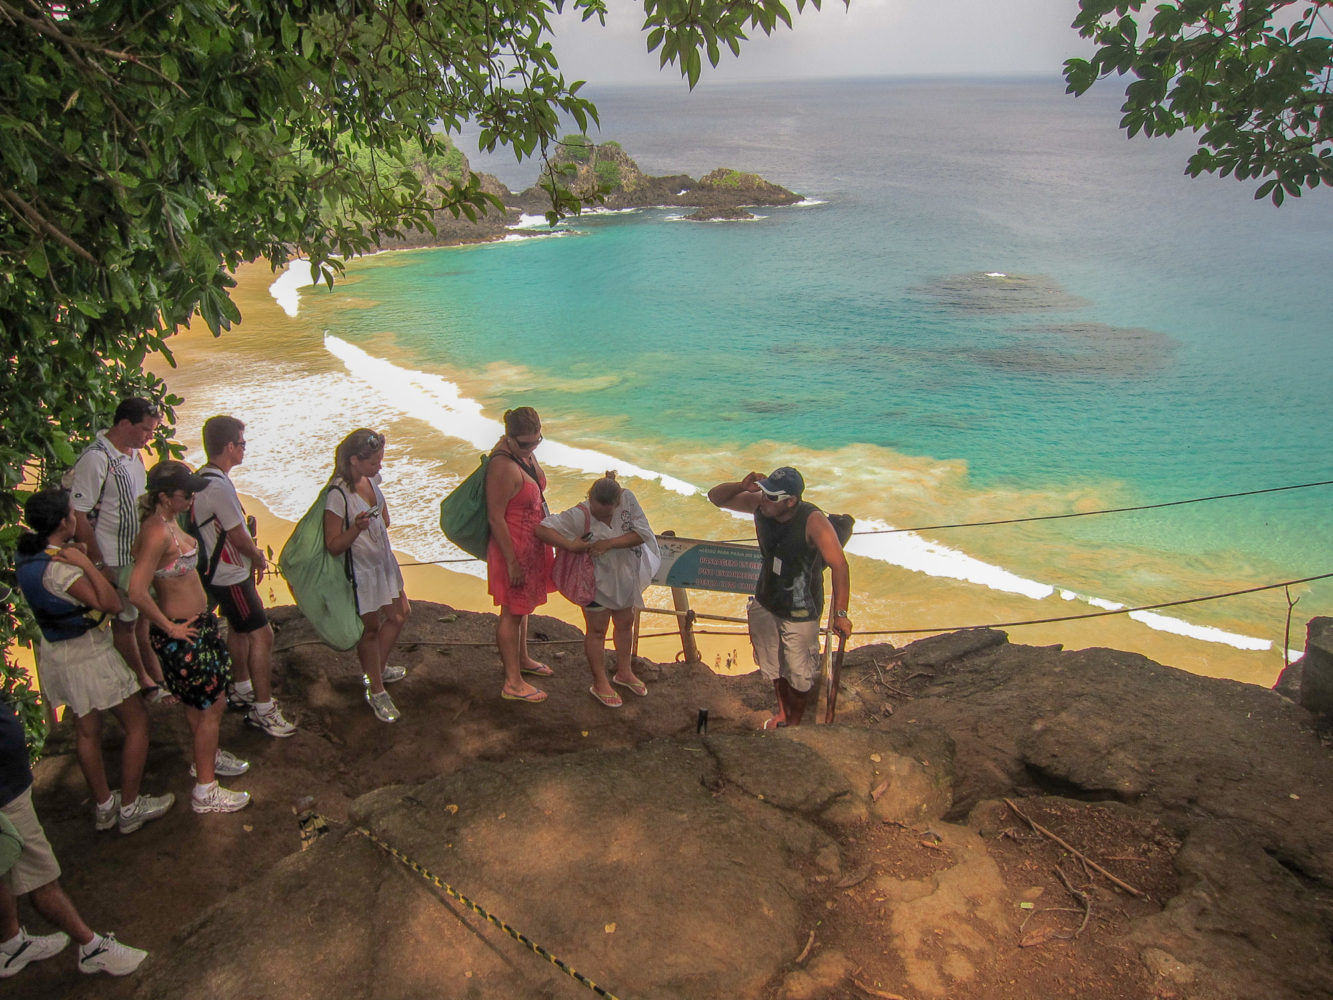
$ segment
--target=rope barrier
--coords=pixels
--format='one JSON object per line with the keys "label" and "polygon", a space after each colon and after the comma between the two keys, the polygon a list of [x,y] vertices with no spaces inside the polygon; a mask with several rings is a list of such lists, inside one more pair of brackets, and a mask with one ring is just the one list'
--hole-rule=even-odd
{"label": "rope barrier", "polygon": [[[935,531],[959,528],[1006,525],[1159,509],[1183,505],[1333,485],[1333,480],[1329,480],[1171,501],[1115,508],[1013,518],[858,531],[853,531],[852,537],[900,533]],[[413,567],[484,561],[473,557],[465,557],[405,563],[399,563],[400,567]],[[718,544],[742,544],[753,543],[753,538],[720,539]]]}
{"label": "rope barrier", "polygon": [[[432,873],[423,866],[377,836],[368,829],[359,826],[350,828],[352,832],[360,835],[460,903],[578,982],[606,1000],[620,1000],[616,996],[526,936]],[[314,820],[322,820],[326,825],[330,822],[327,818],[317,816]]]}

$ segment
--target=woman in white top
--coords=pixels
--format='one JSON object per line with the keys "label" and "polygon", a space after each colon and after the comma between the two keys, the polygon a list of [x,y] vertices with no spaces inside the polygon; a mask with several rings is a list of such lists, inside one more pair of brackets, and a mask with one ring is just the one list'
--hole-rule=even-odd
{"label": "woman in white top", "polygon": [[338,445],[335,456],[335,474],[326,493],[324,524],[325,546],[332,556],[350,551],[358,611],[365,629],[356,649],[363,672],[366,699],[382,722],[395,722],[401,714],[383,686],[405,677],[405,668],[386,664],[410,610],[401,575],[387,532],[391,521],[379,483],[386,437],[368,429],[357,429]]}
{"label": "woman in white top", "polygon": [[[546,517],[535,531],[540,540],[571,552],[588,552],[593,558],[596,587],[593,603],[583,608],[585,623],[585,652],[594,681],[589,692],[607,707],[619,707],[623,701],[611,684],[623,687],[642,697],[647,695],[647,687],[632,671],[632,646],[635,609],[643,606],[643,593],[660,564],[660,554],[654,534],[636,497],[617,482],[612,471],[590,487],[587,500],[566,511]],[[614,624],[615,674],[609,679],[605,667],[605,639],[610,624]]]}

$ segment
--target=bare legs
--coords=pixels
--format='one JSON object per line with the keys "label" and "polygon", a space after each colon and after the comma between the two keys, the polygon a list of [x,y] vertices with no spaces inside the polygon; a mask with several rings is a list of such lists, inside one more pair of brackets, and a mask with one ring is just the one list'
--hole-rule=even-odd
{"label": "bare legs", "polygon": [[[122,799],[127,805],[138,797],[148,749],[148,717],[140,695],[136,693],[110,710],[117,716],[125,732],[121,766]],[[111,793],[106,775],[102,751],[102,721],[100,712],[95,710],[75,719],[76,753],[79,765],[95,801],[100,804],[110,798]]]}
{"label": "bare legs", "polygon": [[274,640],[272,626],[267,624],[261,628],[247,633],[239,633],[232,629],[228,635],[228,648],[232,663],[233,680],[238,683],[252,681],[255,702],[266,703],[272,700],[271,676],[272,672],[271,656]]}
{"label": "bare legs", "polygon": [[599,695],[610,696],[614,694],[605,669],[605,642],[608,626],[613,624],[613,644],[616,656],[615,680],[626,685],[638,685],[638,679],[633,672],[632,661],[634,610],[630,608],[617,610],[584,608],[585,630],[584,649],[593,678],[593,688]]}
{"label": "bare legs", "polygon": [[[410,613],[410,604],[404,591],[393,602],[375,611],[362,615],[363,635],[357,646],[358,659],[364,673],[370,680],[369,690],[372,694],[384,692],[383,670],[401,631]],[[256,698],[260,691],[256,685]]]}
{"label": "bare legs", "polygon": [[156,655],[150,646],[148,634],[149,622],[142,614],[133,622],[124,622],[117,618],[112,621],[113,644],[127,664],[136,675],[142,688],[160,687],[163,681],[161,667]]}
{"label": "bare legs", "polygon": [[522,669],[538,666],[527,653],[527,633],[528,615],[515,615],[509,608],[501,606],[496,628],[496,641],[504,671],[503,693],[516,697],[527,697],[540,691],[522,678]]}
{"label": "bare legs", "polygon": [[[68,934],[80,945],[87,945],[94,939],[94,935],[56,879],[30,892],[31,902],[39,914],[52,924]],[[9,940],[20,932],[17,900],[6,882],[0,880],[0,940]]]}
{"label": "bare legs", "polygon": [[199,785],[208,785],[215,781],[214,765],[219,742],[220,723],[226,704],[225,698],[214,701],[206,710],[185,706],[185,712],[192,734],[192,749],[196,772],[196,780]]}

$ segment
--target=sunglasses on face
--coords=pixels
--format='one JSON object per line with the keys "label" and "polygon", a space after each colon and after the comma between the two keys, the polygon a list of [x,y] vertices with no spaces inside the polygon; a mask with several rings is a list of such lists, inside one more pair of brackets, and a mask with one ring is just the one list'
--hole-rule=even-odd
{"label": "sunglasses on face", "polygon": [[545,439],[540,433],[534,438],[525,439],[515,438],[511,438],[518,447],[522,450],[531,450],[536,448]]}

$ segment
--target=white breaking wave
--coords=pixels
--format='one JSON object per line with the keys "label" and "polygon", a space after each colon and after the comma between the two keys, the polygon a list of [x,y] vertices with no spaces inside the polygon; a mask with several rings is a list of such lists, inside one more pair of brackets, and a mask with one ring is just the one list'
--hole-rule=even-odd
{"label": "white breaking wave", "polygon": [[298,258],[291,261],[286,268],[268,288],[277,303],[289,317],[296,317],[299,311],[300,297],[300,289],[314,285],[308,260]]}

